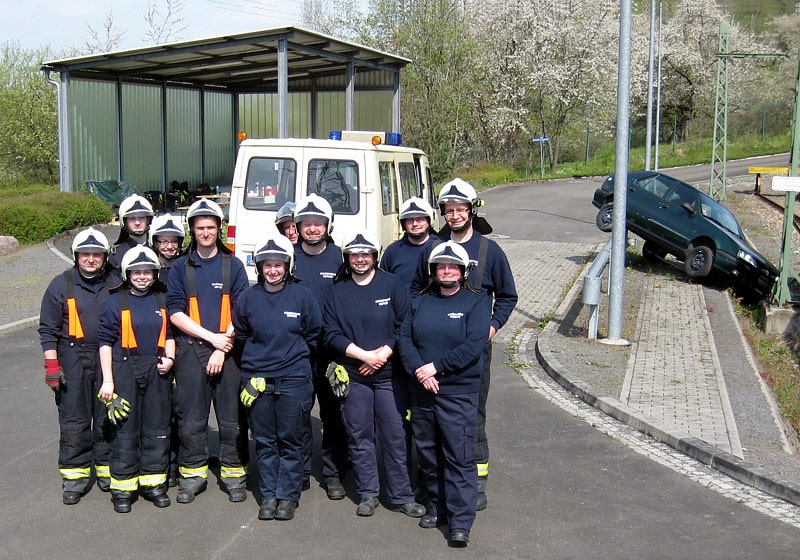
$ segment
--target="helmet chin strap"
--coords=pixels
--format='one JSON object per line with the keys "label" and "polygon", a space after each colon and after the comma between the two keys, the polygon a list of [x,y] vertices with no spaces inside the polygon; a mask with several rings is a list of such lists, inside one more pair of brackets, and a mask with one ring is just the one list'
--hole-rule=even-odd
{"label": "helmet chin strap", "polygon": [[355,269],[351,266],[349,267],[352,274],[354,274],[358,276],[363,276],[368,274],[373,270],[374,270],[376,265],[372,264],[366,269],[367,270],[359,271]]}
{"label": "helmet chin strap", "polygon": [[436,283],[441,287],[446,288],[452,288],[456,287],[459,283],[461,281],[438,281],[437,279]]}
{"label": "helmet chin strap", "polygon": [[145,289],[141,289],[137,287],[131,283],[130,286],[130,291],[135,295],[144,295],[148,293],[153,283],[151,282]]}
{"label": "helmet chin strap", "polygon": [[406,232],[408,237],[413,240],[418,241],[424,238],[429,234],[429,230],[427,229],[420,233],[414,233]]}
{"label": "helmet chin strap", "polygon": [[449,225],[451,232],[458,234],[466,230],[467,228],[471,226],[473,217],[473,214],[470,212],[468,220],[460,227],[459,228],[455,228]]}

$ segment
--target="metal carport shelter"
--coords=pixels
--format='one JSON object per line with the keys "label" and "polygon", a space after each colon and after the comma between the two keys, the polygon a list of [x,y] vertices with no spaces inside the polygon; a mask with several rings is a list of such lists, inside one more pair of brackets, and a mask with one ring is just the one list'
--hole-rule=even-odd
{"label": "metal carport shelter", "polygon": [[[400,131],[400,71],[410,60],[292,26],[47,62],[40,69],[57,88],[61,191],[76,190],[85,180],[110,178],[134,183],[146,190],[163,190],[176,175],[189,176],[191,181],[213,183],[230,179],[235,158],[237,132],[243,124],[272,137],[320,137],[319,122],[326,119],[340,128]],[[380,94],[389,100],[377,111],[374,102],[361,101],[362,111],[358,112],[356,91],[363,97]],[[277,120],[270,129],[267,122],[273,118]],[[321,96],[333,96],[320,103]]]}

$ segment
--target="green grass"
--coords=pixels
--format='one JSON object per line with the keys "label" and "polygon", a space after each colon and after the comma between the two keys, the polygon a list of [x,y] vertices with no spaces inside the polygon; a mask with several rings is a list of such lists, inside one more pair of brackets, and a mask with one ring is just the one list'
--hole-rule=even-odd
{"label": "green grass", "polygon": [[[475,186],[478,190],[505,183],[539,180],[541,175],[538,169],[514,168],[498,163],[485,163],[473,169],[459,171],[458,175]],[[611,143],[596,150],[589,162],[563,162],[558,164],[556,172],[552,174],[546,167],[544,177],[548,179],[581,176],[604,176],[613,173],[615,168],[615,146]],[[712,155],[712,138],[700,138],[672,146],[671,144],[659,146],[659,167],[664,168],[685,165],[710,163]],[[728,160],[787,152],[790,150],[791,138],[787,133],[762,139],[758,136],[744,136],[728,142],[727,149]],[[642,170],[645,166],[645,148],[632,148],[629,154],[629,170]]]}

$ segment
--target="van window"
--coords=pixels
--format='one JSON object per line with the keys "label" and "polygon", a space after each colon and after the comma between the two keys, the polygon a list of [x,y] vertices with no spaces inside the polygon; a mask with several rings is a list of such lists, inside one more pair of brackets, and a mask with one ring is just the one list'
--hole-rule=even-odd
{"label": "van window", "polygon": [[383,212],[384,215],[395,214],[399,211],[398,207],[397,192],[395,181],[395,171],[393,162],[387,161],[379,161],[379,172],[381,188],[381,196]]}
{"label": "van window", "polygon": [[293,159],[273,158],[254,158],[249,159],[246,180],[244,207],[252,210],[277,211],[285,202],[294,200],[297,164]]}
{"label": "van window", "polygon": [[327,200],[331,205],[333,212],[339,214],[357,214],[359,210],[359,199],[358,166],[356,162],[351,160],[326,160],[314,159],[310,161],[308,171],[307,194],[318,194]]}
{"label": "van window", "polygon": [[406,200],[411,197],[420,196],[420,190],[417,183],[417,176],[414,164],[409,162],[399,162],[399,170],[401,190],[403,200]]}

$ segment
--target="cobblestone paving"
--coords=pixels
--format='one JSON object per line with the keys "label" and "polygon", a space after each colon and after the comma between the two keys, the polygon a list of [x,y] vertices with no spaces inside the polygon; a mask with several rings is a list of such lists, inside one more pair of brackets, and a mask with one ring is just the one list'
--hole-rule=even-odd
{"label": "cobblestone paving", "polygon": [[506,254],[510,263],[514,277],[519,298],[518,304],[507,323],[498,333],[493,341],[503,343],[510,342],[519,329],[527,323],[535,324],[545,319],[557,309],[564,297],[565,292],[573,283],[582,270],[596,244],[513,240],[500,238],[489,235],[499,244]]}
{"label": "cobblestone paving", "polygon": [[675,282],[659,276],[651,276],[646,279],[644,295],[637,322],[635,339],[620,400],[646,414],[661,424],[669,433],[687,433],[742,458],[743,454],[707,317],[705,300],[701,286]]}

